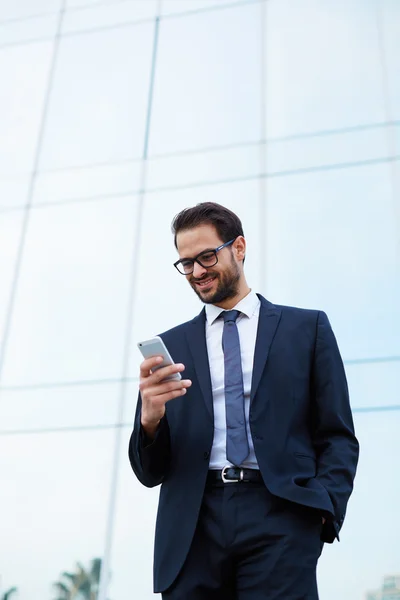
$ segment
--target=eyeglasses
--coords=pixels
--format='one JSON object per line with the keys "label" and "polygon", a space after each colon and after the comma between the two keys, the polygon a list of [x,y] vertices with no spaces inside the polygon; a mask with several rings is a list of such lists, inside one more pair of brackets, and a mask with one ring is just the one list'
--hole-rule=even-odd
{"label": "eyeglasses", "polygon": [[193,273],[194,269],[194,263],[196,262],[204,268],[209,268],[215,266],[218,262],[218,258],[217,253],[224,248],[230,245],[234,242],[236,238],[231,240],[212,250],[207,250],[203,251],[196,256],[192,259],[186,258],[181,259],[174,263],[175,268],[183,275],[188,275]]}

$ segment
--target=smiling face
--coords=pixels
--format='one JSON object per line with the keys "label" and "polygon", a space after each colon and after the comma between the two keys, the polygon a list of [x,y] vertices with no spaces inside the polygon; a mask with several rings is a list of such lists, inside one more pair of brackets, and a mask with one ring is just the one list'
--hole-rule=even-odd
{"label": "smiling face", "polygon": [[[224,308],[229,308],[237,303],[243,297],[247,294],[249,290],[245,281],[243,270],[243,260],[245,253],[245,239],[240,236],[235,239],[232,245],[224,248],[217,253],[218,261],[216,265],[206,268],[195,262],[193,274],[185,275],[191,286],[202,302],[209,304],[215,304]],[[177,235],[177,247],[180,258],[193,258],[205,250],[212,250],[222,245],[224,241],[220,239],[214,225],[201,225],[194,228],[180,231]]]}

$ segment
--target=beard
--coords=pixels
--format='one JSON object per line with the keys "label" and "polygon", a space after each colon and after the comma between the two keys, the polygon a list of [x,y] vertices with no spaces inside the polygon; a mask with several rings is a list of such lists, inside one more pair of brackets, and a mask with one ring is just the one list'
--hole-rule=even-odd
{"label": "beard", "polygon": [[[209,271],[205,276],[200,279],[195,279],[191,278],[189,282],[196,294],[203,303],[208,304],[217,304],[234,297],[238,294],[240,275],[240,269],[232,257],[231,265],[229,269],[221,273]],[[218,282],[215,291],[203,291],[196,286],[196,282],[208,279],[212,277]]]}

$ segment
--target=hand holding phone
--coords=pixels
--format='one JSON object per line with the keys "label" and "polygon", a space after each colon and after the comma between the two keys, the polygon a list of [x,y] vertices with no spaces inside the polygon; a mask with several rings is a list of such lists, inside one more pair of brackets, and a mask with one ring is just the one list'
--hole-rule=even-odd
{"label": "hand holding phone", "polygon": [[[155,335],[155,337],[138,343],[138,347],[145,359],[157,356],[163,356],[163,361],[151,368],[153,373],[160,368],[175,364],[170,354],[161,337]],[[179,372],[177,372],[163,378],[162,382],[173,379],[180,380],[181,376]]]}
{"label": "hand holding phone", "polygon": [[138,347],[145,358],[140,367],[140,383],[139,387],[142,401],[141,414],[141,425],[147,436],[153,439],[159,424],[165,413],[165,405],[169,401],[185,394],[187,389],[192,383],[190,379],[182,380],[180,373],[185,368],[183,364],[175,364],[161,338],[157,337],[139,343]]}

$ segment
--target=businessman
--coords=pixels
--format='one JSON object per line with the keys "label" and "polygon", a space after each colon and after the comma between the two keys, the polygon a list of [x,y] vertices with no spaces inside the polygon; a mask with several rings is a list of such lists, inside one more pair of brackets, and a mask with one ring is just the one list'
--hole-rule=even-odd
{"label": "businessman", "polygon": [[[142,362],[140,369],[140,390],[134,427],[129,446],[129,457],[134,472],[144,486],[161,486],[156,529],[154,567],[154,590],[168,600],[318,600],[316,567],[324,542],[332,543],[339,535],[353,486],[359,450],[355,436],[344,368],[333,332],[325,312],[274,305],[248,287],[244,272],[246,244],[240,219],[231,211],[219,204],[206,202],[180,212],[172,223],[178,259],[174,265],[205,305],[199,315],[161,335],[176,364],[153,371],[160,358],[155,356]],[[165,376],[182,371],[181,381],[165,381]]]}

